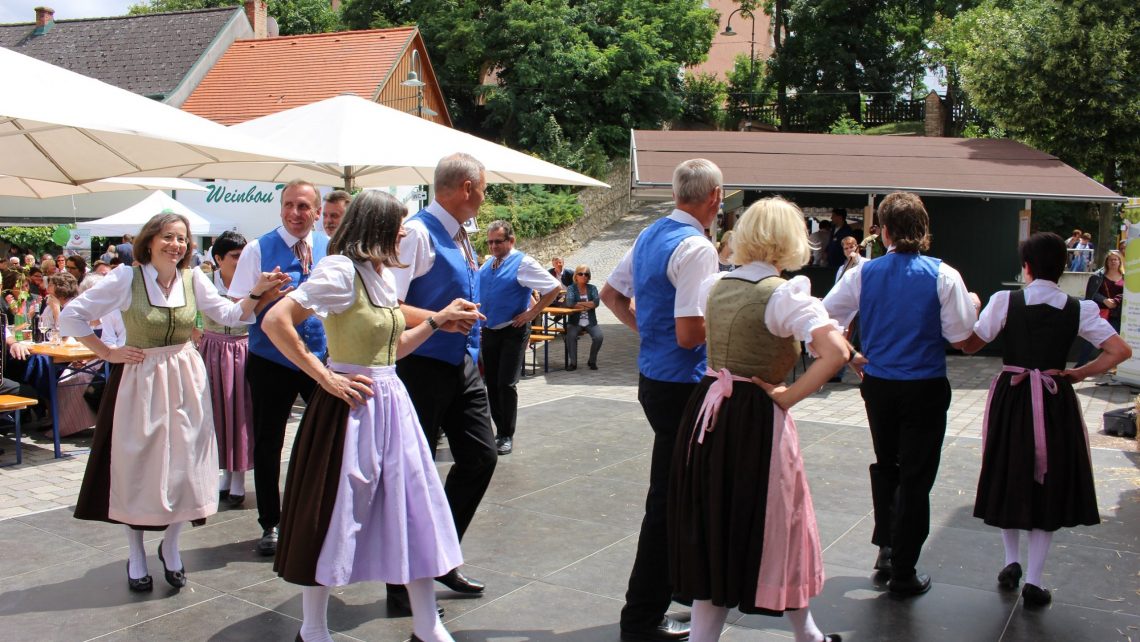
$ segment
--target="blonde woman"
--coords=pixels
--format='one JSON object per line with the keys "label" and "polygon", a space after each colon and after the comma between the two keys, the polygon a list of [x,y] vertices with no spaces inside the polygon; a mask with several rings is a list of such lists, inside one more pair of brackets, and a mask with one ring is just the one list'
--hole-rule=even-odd
{"label": "blonde woman", "polygon": [[[849,348],[820,301],[810,296],[810,282],[802,275],[787,281],[779,276],[783,270],[796,270],[809,260],[809,246],[801,210],[781,198],[756,201],[736,224],[733,242],[737,270],[712,276],[702,286],[709,293],[705,316],[709,369],[692,397],[683,418],[674,452],[669,499],[669,552],[671,579],[676,594],[693,601],[690,639],[694,642],[718,640],[729,610],[734,607],[746,613],[789,616],[796,642],[839,642],[840,635],[823,635],[811,619],[808,600],[822,591],[824,576],[818,531],[800,452],[795,424],[787,410],[826,382],[849,358]],[[818,356],[806,373],[790,386],[783,385],[797,358],[801,340]]]}

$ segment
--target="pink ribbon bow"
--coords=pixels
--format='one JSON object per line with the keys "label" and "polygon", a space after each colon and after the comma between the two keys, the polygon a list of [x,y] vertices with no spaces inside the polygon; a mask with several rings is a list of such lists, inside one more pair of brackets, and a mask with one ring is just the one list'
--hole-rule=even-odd
{"label": "pink ribbon bow", "polygon": [[723,368],[719,371],[706,370],[706,376],[716,377],[708,389],[704,398],[696,421],[699,432],[697,440],[698,445],[703,443],[704,433],[713,431],[718,411],[724,399],[732,397],[733,381],[752,381],[748,378],[732,375],[727,368]]}
{"label": "pink ribbon bow", "polygon": [[[1049,370],[1029,369],[1017,366],[1005,365],[1001,372],[1014,373],[1009,385],[1016,386],[1029,379],[1033,420],[1034,448],[1034,481],[1039,484],[1043,484],[1047,468],[1047,450],[1045,434],[1044,403],[1043,391],[1047,391],[1051,394],[1057,394],[1058,386],[1052,375],[1060,374],[1059,370]],[[989,412],[994,390],[1000,374],[991,383],[989,399],[986,408],[982,433],[984,451],[989,422]]]}

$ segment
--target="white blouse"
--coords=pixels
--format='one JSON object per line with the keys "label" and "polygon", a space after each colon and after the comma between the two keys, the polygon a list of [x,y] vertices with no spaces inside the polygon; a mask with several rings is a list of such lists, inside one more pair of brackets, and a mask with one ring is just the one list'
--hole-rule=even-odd
{"label": "white blouse", "polygon": [[[974,325],[974,332],[984,341],[988,343],[996,339],[1004,327],[1008,314],[1009,297],[1012,291],[998,291],[993,294]],[[1081,300],[1078,335],[1098,347],[1117,333],[1107,321],[1099,316],[1099,306],[1094,301]],[[1055,282],[1045,280],[1034,280],[1024,287],[1026,305],[1046,304],[1057,309],[1063,309],[1069,297]]]}
{"label": "white blouse", "polygon": [[[63,308],[60,321],[60,333],[65,336],[81,337],[94,333],[89,323],[96,321],[114,311],[124,312],[132,306],[132,286],[135,270],[127,266],[121,266],[110,273],[96,285],[70,302]],[[208,277],[198,268],[192,268],[191,275],[198,311],[220,324],[230,326],[253,323],[254,317],[252,313],[243,321],[240,305],[220,295]],[[157,284],[157,270],[148,264],[141,267],[149,300],[154,307],[176,308],[186,304],[181,269],[176,274],[170,296],[166,297]]]}
{"label": "white blouse", "polygon": [[[779,337],[792,337],[810,346],[812,332],[821,327],[830,326],[838,332],[839,326],[831,318],[820,300],[810,296],[810,280],[803,275],[794,277],[774,290],[765,310],[765,325],[772,334]],[[705,279],[700,286],[701,301],[706,301],[711,289],[720,278],[753,281],[780,274],[773,265],[757,261],[739,267],[731,272],[719,272]]]}
{"label": "white blouse", "polygon": [[373,303],[388,307],[396,307],[398,303],[395,277],[391,269],[383,269],[379,274],[368,262],[355,262],[343,255],[330,255],[322,259],[316,264],[307,280],[287,295],[303,307],[323,318],[330,313],[342,313],[355,303],[355,277],[359,274]]}

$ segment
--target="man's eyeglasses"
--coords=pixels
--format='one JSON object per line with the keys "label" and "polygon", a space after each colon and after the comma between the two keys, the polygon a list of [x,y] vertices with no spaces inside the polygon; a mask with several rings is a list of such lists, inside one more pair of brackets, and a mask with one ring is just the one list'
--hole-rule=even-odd
{"label": "man's eyeglasses", "polygon": [[591,273],[587,271],[588,272],[577,272],[576,275],[579,276],[583,276],[590,277]]}
{"label": "man's eyeglasses", "polygon": [[493,245],[504,244],[509,241],[506,239],[492,239],[488,238],[487,241],[488,245]]}

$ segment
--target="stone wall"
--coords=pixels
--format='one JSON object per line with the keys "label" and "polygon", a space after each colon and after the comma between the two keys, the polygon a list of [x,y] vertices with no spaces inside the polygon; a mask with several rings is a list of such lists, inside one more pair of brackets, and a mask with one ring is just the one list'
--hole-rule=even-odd
{"label": "stone wall", "polygon": [[630,195],[631,172],[628,158],[616,161],[614,169],[602,180],[611,188],[587,188],[578,193],[578,199],[585,209],[583,215],[571,225],[542,238],[520,239],[517,243],[517,248],[535,258],[544,265],[548,265],[552,257],[570,255],[630,211],[633,206]]}

